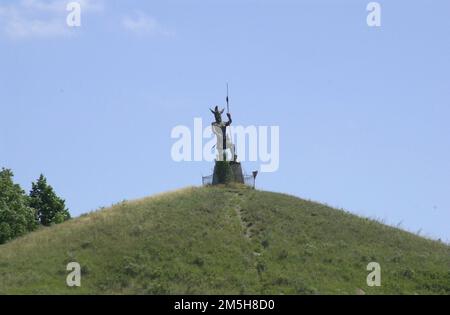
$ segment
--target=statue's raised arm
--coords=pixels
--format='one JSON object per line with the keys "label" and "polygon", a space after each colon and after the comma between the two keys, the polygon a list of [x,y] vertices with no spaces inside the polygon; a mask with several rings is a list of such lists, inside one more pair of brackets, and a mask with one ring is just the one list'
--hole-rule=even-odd
{"label": "statue's raised arm", "polygon": [[229,122],[225,123],[226,126],[230,126],[232,122],[231,115],[230,113],[227,113],[228,121]]}

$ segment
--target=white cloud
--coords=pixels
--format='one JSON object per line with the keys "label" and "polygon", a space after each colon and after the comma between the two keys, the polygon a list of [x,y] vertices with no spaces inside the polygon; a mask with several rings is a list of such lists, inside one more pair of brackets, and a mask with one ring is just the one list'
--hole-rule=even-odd
{"label": "white cloud", "polygon": [[[0,5],[0,33],[10,38],[15,39],[32,38],[37,37],[41,38],[46,37],[58,37],[70,35],[70,30],[66,23],[66,19],[68,12],[65,7],[70,0],[20,0],[13,4],[7,5]],[[74,0],[80,4],[82,17],[86,12],[97,12],[103,10],[103,0]]]}
{"label": "white cloud", "polygon": [[[70,27],[67,26],[66,19],[69,12],[65,10],[68,3],[73,1],[80,3],[82,21],[86,13],[103,12],[106,0],[18,0],[7,4],[0,3],[0,36],[5,36],[11,39],[42,38],[48,38],[69,36],[73,33]],[[123,17],[121,21],[121,26],[126,30],[135,34],[141,35],[160,36],[171,36],[175,33],[164,27],[154,18],[140,11],[134,13]]]}
{"label": "white cloud", "polygon": [[12,38],[40,37],[51,37],[67,35],[69,30],[65,24],[61,21],[57,19],[45,20],[34,20],[26,19],[22,17],[15,17],[10,19],[6,24],[4,30],[5,34]]}
{"label": "white cloud", "polygon": [[48,11],[52,12],[56,12],[61,11],[65,9],[65,3],[62,1],[55,0],[51,1],[39,0],[22,0],[19,5],[22,9],[31,10]]}
{"label": "white cloud", "polygon": [[147,15],[142,12],[137,12],[132,16],[125,16],[122,20],[122,26],[128,31],[132,32],[136,34],[145,35],[143,34],[154,35],[171,36],[175,33],[166,29],[154,18]]}
{"label": "white cloud", "polygon": [[70,2],[75,2],[79,3],[84,13],[85,12],[96,11],[100,11],[104,9],[104,4],[103,0],[20,0],[20,6],[25,9],[42,11],[53,12],[65,12],[66,5]]}

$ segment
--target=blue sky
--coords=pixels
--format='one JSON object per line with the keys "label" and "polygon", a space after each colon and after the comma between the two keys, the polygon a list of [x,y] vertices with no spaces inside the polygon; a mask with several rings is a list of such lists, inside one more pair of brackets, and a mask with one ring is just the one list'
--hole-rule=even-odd
{"label": "blue sky", "polygon": [[[210,173],[212,165],[206,162],[175,163],[171,158],[171,129],[178,124],[192,126],[194,117],[202,117],[207,122],[212,119],[207,107],[224,103],[225,83],[229,81],[234,122],[244,125],[280,125],[280,167],[277,172],[260,174],[257,185],[262,189],[284,192],[343,208],[360,215],[379,218],[412,231],[450,241],[450,123],[450,40],[450,1],[379,1],[382,7],[381,28],[369,28],[366,23],[366,1],[249,1],[114,1],[82,0],[81,28],[70,29],[65,25],[67,0],[1,0],[0,5],[0,166],[12,168],[17,182],[27,191],[42,171],[66,202],[74,216],[116,202],[201,183],[201,176]],[[244,168],[249,172],[258,165],[244,162]]]}

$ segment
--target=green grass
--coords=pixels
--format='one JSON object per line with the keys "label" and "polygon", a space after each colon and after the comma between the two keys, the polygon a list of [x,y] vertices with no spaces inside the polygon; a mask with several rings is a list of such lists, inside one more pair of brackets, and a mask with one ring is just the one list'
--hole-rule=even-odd
{"label": "green grass", "polygon": [[[319,204],[282,194],[252,190],[247,187],[225,187],[188,188],[178,191],[116,205],[49,228],[44,228],[9,243],[0,246],[0,294],[267,294],[354,294],[361,290],[368,294],[450,294],[450,247],[436,241],[429,240],[407,232]],[[67,273],[66,264],[72,261],[80,262],[82,269],[81,287],[67,287],[65,281]],[[366,266],[373,260],[381,265],[381,287],[366,286]]]}

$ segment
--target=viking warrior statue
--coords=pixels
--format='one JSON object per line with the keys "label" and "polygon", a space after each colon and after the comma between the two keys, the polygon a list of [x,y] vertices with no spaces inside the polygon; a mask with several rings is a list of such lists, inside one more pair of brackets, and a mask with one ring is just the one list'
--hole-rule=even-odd
{"label": "viking warrior statue", "polygon": [[233,161],[235,158],[235,151],[234,146],[231,142],[231,140],[226,133],[226,128],[232,124],[231,113],[227,113],[228,121],[223,123],[221,114],[224,112],[224,109],[220,110],[216,105],[214,110],[210,109],[213,114],[215,118],[215,122],[212,123],[212,129],[217,138],[217,142],[216,146],[218,150],[218,160],[223,161],[221,160],[226,160],[226,154],[224,150],[230,149],[231,154]]}

